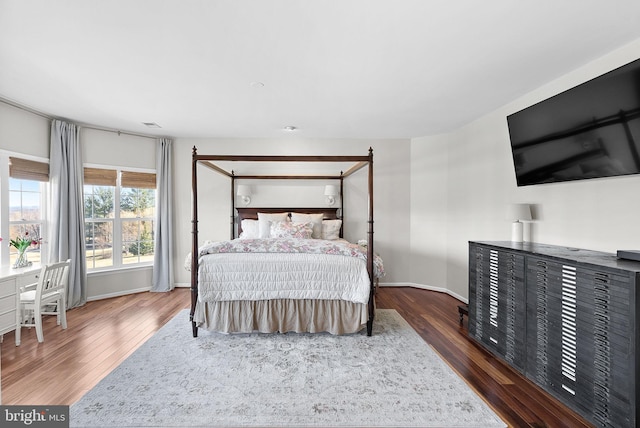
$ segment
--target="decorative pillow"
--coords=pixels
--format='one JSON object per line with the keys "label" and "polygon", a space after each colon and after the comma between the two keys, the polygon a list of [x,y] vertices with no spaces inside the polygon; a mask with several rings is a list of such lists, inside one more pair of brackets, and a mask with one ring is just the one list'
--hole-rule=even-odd
{"label": "decorative pillow", "polygon": [[316,239],[320,239],[322,234],[323,213],[315,214],[309,214],[297,213],[293,212],[291,215],[291,221],[295,223],[302,223],[313,222],[313,227],[312,238]]}
{"label": "decorative pillow", "polygon": [[307,239],[311,239],[312,233],[312,228],[313,224],[311,222],[305,223],[296,223],[287,221],[285,222],[272,222],[270,234],[272,238],[288,238]]}
{"label": "decorative pillow", "polygon": [[321,239],[330,240],[335,240],[340,239],[340,231],[342,224],[342,220],[338,219],[336,220],[324,220],[322,223],[322,230]]}
{"label": "decorative pillow", "polygon": [[260,213],[259,211],[258,216],[259,227],[258,236],[260,238],[267,238],[271,237],[271,227],[272,223],[280,222],[284,222],[288,221],[288,212],[278,213]]}
{"label": "decorative pillow", "polygon": [[259,238],[259,220],[254,220],[246,219],[241,221],[241,227],[242,231],[238,239],[254,239]]}

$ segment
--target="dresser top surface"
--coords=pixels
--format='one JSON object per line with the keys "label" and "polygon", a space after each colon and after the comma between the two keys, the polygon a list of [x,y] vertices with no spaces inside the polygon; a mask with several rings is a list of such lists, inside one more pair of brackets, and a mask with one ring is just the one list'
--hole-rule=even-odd
{"label": "dresser top surface", "polygon": [[480,244],[531,254],[573,261],[577,263],[589,264],[628,271],[640,272],[640,262],[622,259],[617,259],[616,254],[585,249],[564,246],[527,242],[497,241],[470,241],[470,243]]}
{"label": "dresser top surface", "polygon": [[39,263],[35,263],[27,267],[19,268],[15,269],[10,266],[6,265],[0,266],[0,280],[5,279],[9,279],[14,278],[27,273],[39,271],[41,269],[41,265]]}

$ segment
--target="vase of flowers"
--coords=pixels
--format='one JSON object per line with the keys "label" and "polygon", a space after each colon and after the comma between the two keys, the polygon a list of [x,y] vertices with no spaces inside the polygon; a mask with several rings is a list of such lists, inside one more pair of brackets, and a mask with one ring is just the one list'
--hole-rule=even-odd
{"label": "vase of flowers", "polygon": [[[30,237],[28,232],[25,232],[23,236],[12,239],[9,242],[9,246],[13,246],[18,252],[18,256],[12,267],[15,268],[20,268],[30,266],[32,263],[28,261],[27,250],[30,246],[39,244],[38,242]],[[2,239],[0,237],[0,242]]]}

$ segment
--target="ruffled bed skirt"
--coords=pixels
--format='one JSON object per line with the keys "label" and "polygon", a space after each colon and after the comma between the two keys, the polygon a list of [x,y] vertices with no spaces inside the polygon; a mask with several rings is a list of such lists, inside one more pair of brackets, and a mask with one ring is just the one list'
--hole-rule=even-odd
{"label": "ruffled bed skirt", "polygon": [[229,333],[248,333],[257,331],[262,333],[285,332],[328,332],[335,335],[354,333],[359,331],[365,327],[368,319],[368,308],[366,304],[355,303],[339,300],[305,300],[282,299],[278,300],[242,301],[197,302],[194,318],[196,325],[210,331]]}

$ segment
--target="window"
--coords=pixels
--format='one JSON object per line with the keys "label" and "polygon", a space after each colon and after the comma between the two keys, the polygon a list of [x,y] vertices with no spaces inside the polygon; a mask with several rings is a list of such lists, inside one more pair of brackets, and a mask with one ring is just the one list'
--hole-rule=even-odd
{"label": "window", "polygon": [[84,200],[85,222],[85,245],[87,269],[106,267],[113,266],[113,248],[114,214],[115,180],[114,176],[113,185],[104,185],[92,180],[87,180],[87,176],[85,171]]}
{"label": "window", "polygon": [[[41,245],[43,217],[42,207],[43,193],[43,184],[38,181],[28,180],[13,178],[9,178],[9,239],[15,239],[19,237],[30,239],[34,242],[26,251],[29,261],[36,263],[41,263]],[[11,264],[15,263],[18,255],[17,249],[9,245],[9,256]]]}
{"label": "window", "polygon": [[[9,191],[8,204],[8,229],[3,229],[9,235],[5,241],[8,247],[10,264],[15,263],[19,251],[14,247],[8,245],[9,239],[26,238],[35,242],[26,249],[29,262],[38,263],[42,262],[42,240],[45,235],[44,225],[46,217],[45,206],[49,168],[47,163],[14,157],[8,157],[9,175],[6,187]],[[7,165],[7,158],[3,157],[3,164]]]}
{"label": "window", "polygon": [[154,233],[155,201],[156,191],[155,174],[134,173],[123,171],[121,175],[121,186],[120,208],[122,228],[123,258],[123,264],[147,262],[153,262],[154,254],[154,243],[153,239]]}
{"label": "window", "polygon": [[92,168],[84,168],[84,191],[86,250],[87,269],[109,268],[128,265],[153,263],[154,252],[155,179],[155,174]]}

